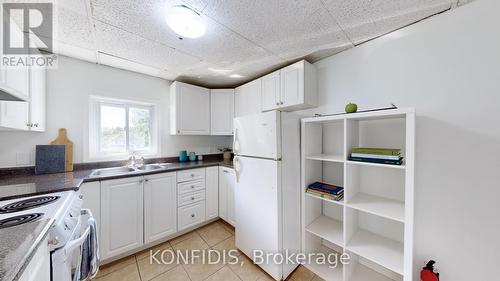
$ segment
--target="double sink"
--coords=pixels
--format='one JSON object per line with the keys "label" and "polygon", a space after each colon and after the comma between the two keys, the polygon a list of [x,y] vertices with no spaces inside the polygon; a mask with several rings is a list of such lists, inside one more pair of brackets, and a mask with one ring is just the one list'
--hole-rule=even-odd
{"label": "double sink", "polygon": [[100,177],[115,176],[132,174],[144,172],[153,171],[164,169],[168,169],[171,163],[157,163],[155,164],[147,164],[135,167],[133,166],[127,166],[117,167],[98,169],[93,170],[89,177]]}

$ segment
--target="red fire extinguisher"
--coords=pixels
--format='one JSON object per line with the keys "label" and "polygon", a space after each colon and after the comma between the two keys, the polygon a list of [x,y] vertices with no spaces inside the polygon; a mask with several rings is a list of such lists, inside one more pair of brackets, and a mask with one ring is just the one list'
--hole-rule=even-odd
{"label": "red fire extinguisher", "polygon": [[421,281],[439,281],[439,273],[435,272],[434,271],[434,264],[437,263],[433,260],[429,260],[431,261],[427,262],[425,267],[421,270],[421,275],[420,273],[421,279]]}

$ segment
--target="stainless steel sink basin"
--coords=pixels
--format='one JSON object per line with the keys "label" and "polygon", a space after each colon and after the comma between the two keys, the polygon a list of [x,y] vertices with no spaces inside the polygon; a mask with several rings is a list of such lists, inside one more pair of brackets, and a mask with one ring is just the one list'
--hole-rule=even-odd
{"label": "stainless steel sink basin", "polygon": [[134,168],[130,167],[115,167],[111,168],[97,169],[92,172],[90,176],[92,177],[92,176],[96,177],[97,176],[109,176],[126,174],[134,172],[136,172],[136,170]]}
{"label": "stainless steel sink basin", "polygon": [[161,165],[157,164],[145,164],[147,165],[140,166],[136,169],[143,171],[150,171],[164,168]]}

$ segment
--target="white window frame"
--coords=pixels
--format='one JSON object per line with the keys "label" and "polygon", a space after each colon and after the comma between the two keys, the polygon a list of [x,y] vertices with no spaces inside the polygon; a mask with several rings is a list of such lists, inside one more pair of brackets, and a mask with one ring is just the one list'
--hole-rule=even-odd
{"label": "white window frame", "polygon": [[[88,143],[88,161],[109,160],[118,160],[127,159],[131,154],[135,154],[139,156],[150,157],[158,157],[160,153],[159,146],[158,113],[157,106],[154,104],[137,101],[118,99],[100,96],[90,96]],[[106,152],[100,151],[101,132],[100,111],[101,105],[114,106],[126,109],[125,110],[126,152]],[[129,127],[129,108],[150,109],[150,115],[151,149],[147,150],[130,150]]]}

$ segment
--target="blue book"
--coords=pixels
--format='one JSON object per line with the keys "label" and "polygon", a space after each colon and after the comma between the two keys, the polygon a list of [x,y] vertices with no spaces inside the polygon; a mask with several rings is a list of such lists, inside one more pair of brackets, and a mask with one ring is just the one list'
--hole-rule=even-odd
{"label": "blue book", "polygon": [[381,164],[400,165],[404,164],[403,163],[403,157],[399,158],[399,160],[378,159],[373,158],[369,158],[353,157],[351,156],[347,159],[351,161],[364,162],[374,163]]}
{"label": "blue book", "polygon": [[310,184],[308,187],[313,190],[315,190],[326,193],[334,195],[338,195],[342,193],[343,193],[343,187],[337,186],[330,184],[318,182],[317,182]]}

